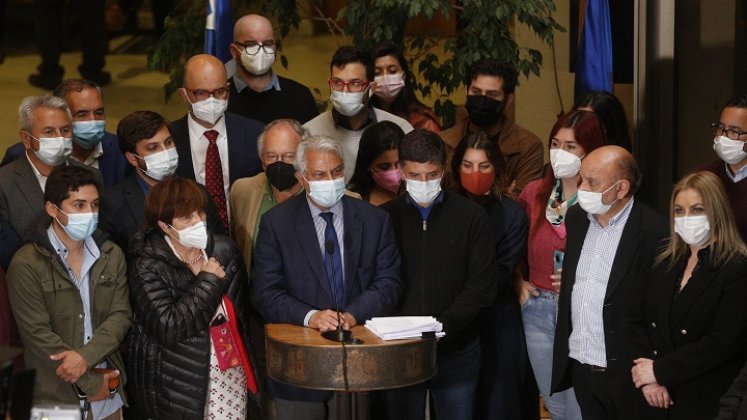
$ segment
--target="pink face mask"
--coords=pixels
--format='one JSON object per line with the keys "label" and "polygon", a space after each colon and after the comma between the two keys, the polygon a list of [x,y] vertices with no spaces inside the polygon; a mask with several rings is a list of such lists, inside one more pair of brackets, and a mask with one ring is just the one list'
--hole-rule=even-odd
{"label": "pink face mask", "polygon": [[375,183],[385,189],[394,193],[398,193],[401,181],[401,173],[399,169],[393,169],[386,171],[379,171],[371,170],[372,177]]}

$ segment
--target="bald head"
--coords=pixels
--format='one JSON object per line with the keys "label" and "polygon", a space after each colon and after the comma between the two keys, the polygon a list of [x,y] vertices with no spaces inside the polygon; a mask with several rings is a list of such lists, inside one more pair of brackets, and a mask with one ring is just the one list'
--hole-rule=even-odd
{"label": "bald head", "polygon": [[619,146],[611,145],[599,147],[590,153],[583,159],[580,171],[582,186],[585,190],[600,192],[607,188],[619,180],[625,181],[627,191],[625,195],[629,196],[635,193],[640,186],[641,176],[638,166],[633,156],[625,149]]}
{"label": "bald head", "polygon": [[200,54],[192,57],[185,63],[184,74],[183,87],[193,90],[200,89],[213,90],[200,85],[209,84],[219,84],[226,85],[227,75],[224,64],[217,58],[208,54]]}
{"label": "bald head", "polygon": [[263,16],[255,14],[249,14],[238,19],[234,26],[233,41],[237,43],[244,44],[249,41],[262,42],[269,40],[274,41],[274,33],[271,22]]}

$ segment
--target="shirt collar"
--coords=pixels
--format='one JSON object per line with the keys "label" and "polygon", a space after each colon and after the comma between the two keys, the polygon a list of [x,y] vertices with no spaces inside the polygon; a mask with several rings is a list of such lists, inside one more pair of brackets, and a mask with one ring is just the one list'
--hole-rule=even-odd
{"label": "shirt collar", "polygon": [[731,168],[728,164],[724,162],[725,167],[725,171],[728,177],[735,183],[739,182],[747,178],[747,164],[738,170],[733,174]]}
{"label": "shirt collar", "polygon": [[[60,240],[55,231],[52,224],[50,225],[47,230],[48,237],[50,241],[50,244],[56,253],[66,262],[68,257],[69,251],[61,240]],[[100,255],[100,251],[95,241],[91,235],[84,240],[84,251],[88,253],[93,259],[98,259]],[[58,223],[55,219],[52,223]]]}
{"label": "shirt collar", "polygon": [[187,113],[188,126],[189,132],[195,134],[197,139],[204,135],[204,132],[210,130],[216,130],[219,134],[219,138],[227,138],[226,132],[226,128],[225,121],[226,115],[224,114],[215,124],[212,128],[207,128],[195,121],[191,113]]}
{"label": "shirt collar", "polygon": [[81,161],[75,158],[71,153],[70,158],[74,159],[83,164],[89,166],[93,164],[103,153],[103,144],[99,141],[88,156],[85,161]]}
{"label": "shirt collar", "polygon": [[[277,75],[274,71],[271,71],[271,82],[260,92],[266,92],[271,90],[282,91],[279,83],[279,79]],[[236,91],[240,93],[249,87],[242,77],[238,70],[233,79],[233,84],[236,89]]]}
{"label": "shirt collar", "polygon": [[307,194],[306,199],[311,212],[312,218],[319,216],[322,212],[329,212],[333,213],[336,217],[343,218],[343,212],[342,199],[336,203],[328,210],[323,210],[315,205]]}
{"label": "shirt collar", "polygon": [[367,118],[361,128],[357,130],[353,130],[349,124],[347,117],[338,112],[335,108],[332,108],[332,116],[335,126],[339,126],[348,130],[353,131],[361,131],[370,125],[376,123],[377,119],[374,107],[370,106],[366,106],[368,109],[368,113]]}
{"label": "shirt collar", "polygon": [[443,189],[434,200],[428,207],[423,207],[413,200],[409,193],[405,193],[405,198],[406,202],[414,206],[420,213],[423,220],[428,220],[431,211],[435,206],[437,204],[443,202],[444,198],[444,194]]}
{"label": "shirt collar", "polygon": [[[628,203],[615,215],[609,219],[607,228],[613,229],[617,229],[624,226],[630,214],[634,201],[634,197],[631,197]],[[594,215],[587,213],[589,220],[598,227],[602,227],[601,226]]]}

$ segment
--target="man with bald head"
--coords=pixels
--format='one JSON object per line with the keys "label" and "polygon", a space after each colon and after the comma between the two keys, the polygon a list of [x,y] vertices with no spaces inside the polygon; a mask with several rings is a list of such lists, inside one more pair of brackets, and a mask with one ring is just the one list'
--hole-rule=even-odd
{"label": "man with bald head", "polygon": [[603,146],[589,153],[582,162],[577,200],[580,206],[574,206],[568,210],[566,218],[567,240],[562,274],[553,359],[552,392],[557,392],[573,387],[584,419],[618,419],[637,418],[639,411],[645,409],[641,393],[636,391],[632,382],[630,370],[633,364],[625,333],[627,327],[626,312],[632,303],[633,296],[643,290],[643,283],[664,240],[668,235],[668,220],[633,197],[641,183],[641,174],[632,154],[618,146]]}
{"label": "man with bald head", "polygon": [[233,43],[229,47],[237,69],[231,80],[230,87],[231,93],[229,101],[228,111],[261,121],[265,123],[278,119],[290,118],[305,123],[318,115],[318,108],[309,88],[295,81],[279,76],[272,70],[279,44],[275,37],[271,22],[261,15],[249,14],[241,18],[235,23]]}
{"label": "man with bald head", "polygon": [[224,223],[224,227],[229,231],[229,212],[228,193],[231,183],[239,178],[256,175],[262,168],[257,154],[256,141],[264,125],[260,122],[234,114],[225,112],[229,95],[226,72],[223,63],[213,56],[205,54],[192,56],[185,64],[183,85],[179,92],[189,112],[186,116],[174,122],[172,133],[179,157],[177,175],[192,179],[205,186],[214,201]]}

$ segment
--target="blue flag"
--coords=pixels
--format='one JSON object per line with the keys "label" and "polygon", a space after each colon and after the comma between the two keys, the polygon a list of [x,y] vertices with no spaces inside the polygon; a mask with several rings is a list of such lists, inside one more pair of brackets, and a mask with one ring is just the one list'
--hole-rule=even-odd
{"label": "blue flag", "polygon": [[591,90],[612,92],[613,86],[613,69],[611,29],[608,0],[585,0],[584,20],[579,23],[581,33],[577,57],[575,85],[575,94],[576,98]]}
{"label": "blue flag", "polygon": [[207,18],[206,18],[204,52],[218,58],[224,63],[231,59],[229,50],[229,46],[233,38],[233,25],[231,13],[231,4],[230,0],[208,0]]}

